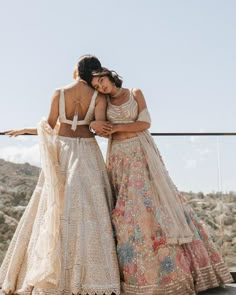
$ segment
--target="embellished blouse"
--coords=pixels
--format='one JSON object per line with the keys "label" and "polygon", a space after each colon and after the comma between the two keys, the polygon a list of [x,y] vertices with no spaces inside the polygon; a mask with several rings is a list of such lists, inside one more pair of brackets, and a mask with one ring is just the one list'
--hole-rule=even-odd
{"label": "embellished blouse", "polygon": [[108,98],[107,114],[107,118],[111,123],[116,124],[123,124],[135,122],[138,118],[139,111],[138,110],[138,104],[133,95],[132,90],[130,90],[130,95],[128,101],[124,102],[124,103],[118,106],[115,105],[111,103],[110,98]]}

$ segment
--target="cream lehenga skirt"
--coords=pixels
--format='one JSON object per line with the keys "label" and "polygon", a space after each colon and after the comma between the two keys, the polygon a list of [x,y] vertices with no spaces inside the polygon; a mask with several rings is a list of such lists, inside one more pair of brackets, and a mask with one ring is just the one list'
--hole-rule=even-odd
{"label": "cream lehenga skirt", "polygon": [[103,158],[96,140],[92,138],[73,138],[58,136],[55,142],[57,147],[60,171],[64,178],[64,204],[60,217],[59,238],[61,247],[59,261],[60,268],[59,285],[53,288],[49,285],[35,286],[27,284],[30,270],[37,270],[38,264],[35,259],[35,248],[40,232],[40,227],[46,211],[45,190],[45,178],[42,172],[39,178],[38,183],[30,201],[19,223],[0,270],[0,285],[4,292],[18,294],[41,294],[59,295],[66,294],[119,294],[119,287],[120,281],[112,227],[111,223],[112,195]]}

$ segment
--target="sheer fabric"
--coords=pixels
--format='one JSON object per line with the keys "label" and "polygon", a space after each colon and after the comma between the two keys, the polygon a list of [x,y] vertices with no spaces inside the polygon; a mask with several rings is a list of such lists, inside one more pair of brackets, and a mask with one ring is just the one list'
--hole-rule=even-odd
{"label": "sheer fabric", "polygon": [[57,150],[55,142],[56,136],[54,132],[44,118],[38,125],[38,132],[40,143],[41,164],[45,179],[44,192],[47,195],[46,200],[46,209],[43,220],[41,222],[39,234],[37,242],[35,246],[35,261],[30,270],[27,284],[37,287],[51,284],[54,287],[58,286],[61,272],[61,258],[62,254],[61,251],[60,228],[60,215],[63,209],[64,183],[64,178],[61,174]]}
{"label": "sheer fabric", "polygon": [[144,109],[140,112],[138,116],[137,121],[141,121],[146,122],[151,124],[151,118],[149,112],[147,108]]}
{"label": "sheer fabric", "polygon": [[148,130],[143,132],[138,132],[137,134],[143,149],[147,161],[148,167],[150,171],[150,178],[152,183],[154,195],[154,201],[158,207],[161,206],[164,210],[164,215],[162,219],[162,226],[166,236],[167,243],[172,244],[181,244],[188,243],[192,241],[193,234],[188,224],[187,223],[183,208],[178,196],[178,192],[167,172],[158,150]]}

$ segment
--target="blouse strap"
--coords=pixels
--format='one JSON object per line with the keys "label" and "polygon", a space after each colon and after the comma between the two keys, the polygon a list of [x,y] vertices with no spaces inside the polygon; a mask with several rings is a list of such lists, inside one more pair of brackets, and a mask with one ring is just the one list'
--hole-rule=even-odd
{"label": "blouse strap", "polygon": [[135,101],[134,93],[133,92],[133,88],[128,89],[130,90],[130,97],[132,97]]}
{"label": "blouse strap", "polygon": [[95,90],[92,96],[90,104],[86,115],[84,119],[86,122],[87,118],[91,115],[89,114],[94,112],[96,97],[97,99],[98,92],[99,91]]}
{"label": "blouse strap", "polygon": [[66,118],[65,113],[65,100],[64,93],[64,89],[60,89],[60,93],[59,108],[59,117],[64,119]]}

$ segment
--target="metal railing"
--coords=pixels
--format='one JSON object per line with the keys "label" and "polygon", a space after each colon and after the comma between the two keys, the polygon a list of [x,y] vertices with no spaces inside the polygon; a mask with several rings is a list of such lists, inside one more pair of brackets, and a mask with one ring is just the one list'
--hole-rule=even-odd
{"label": "metal railing", "polygon": [[[154,136],[236,136],[236,132],[164,132],[156,133],[151,132],[151,135]],[[0,132],[0,135],[6,135],[5,132]],[[26,134],[21,134],[24,135],[34,135],[32,134],[24,133]]]}

